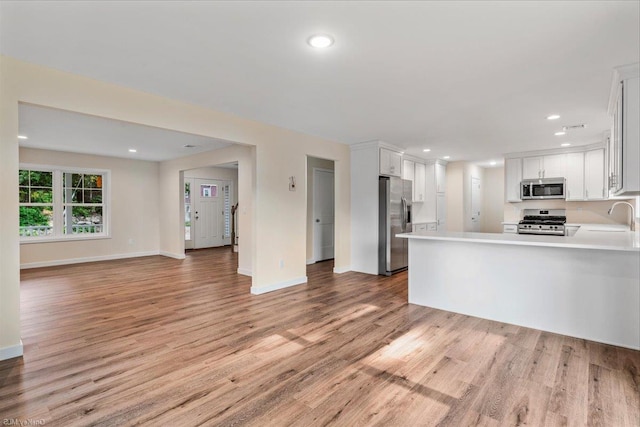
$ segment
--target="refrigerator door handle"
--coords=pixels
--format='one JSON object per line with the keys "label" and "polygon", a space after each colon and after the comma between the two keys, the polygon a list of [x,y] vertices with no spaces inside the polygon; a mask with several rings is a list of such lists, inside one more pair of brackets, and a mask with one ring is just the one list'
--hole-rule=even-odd
{"label": "refrigerator door handle", "polygon": [[407,204],[406,200],[403,196],[401,199],[402,205],[402,231],[406,233],[407,219]]}

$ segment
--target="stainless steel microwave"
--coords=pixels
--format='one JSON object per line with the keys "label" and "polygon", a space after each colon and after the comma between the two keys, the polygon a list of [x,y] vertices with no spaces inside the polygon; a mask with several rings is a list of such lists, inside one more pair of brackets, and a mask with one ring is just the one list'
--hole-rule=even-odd
{"label": "stainless steel microwave", "polygon": [[543,178],[541,179],[529,179],[521,181],[521,199],[524,200],[551,199],[566,199],[566,180],[563,178]]}

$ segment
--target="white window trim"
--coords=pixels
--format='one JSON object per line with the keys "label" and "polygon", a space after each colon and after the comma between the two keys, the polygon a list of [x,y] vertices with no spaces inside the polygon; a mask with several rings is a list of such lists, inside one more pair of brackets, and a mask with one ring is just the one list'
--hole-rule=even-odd
{"label": "white window trim", "polygon": [[[99,174],[103,175],[103,232],[86,235],[62,235],[58,234],[48,237],[20,237],[20,244],[72,241],[92,240],[111,239],[111,170],[48,165],[28,163],[19,163],[19,170],[29,170],[48,171],[53,173],[53,204],[54,208],[62,209],[64,205],[62,198],[63,188],[62,177],[62,173],[94,174]],[[63,227],[61,215],[54,215],[54,230],[62,230]]]}

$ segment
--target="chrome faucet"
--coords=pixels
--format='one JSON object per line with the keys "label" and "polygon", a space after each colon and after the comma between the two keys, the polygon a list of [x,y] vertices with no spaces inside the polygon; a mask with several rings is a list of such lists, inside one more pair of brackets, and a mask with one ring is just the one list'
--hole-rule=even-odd
{"label": "chrome faucet", "polygon": [[630,229],[631,231],[635,231],[635,216],[634,207],[631,203],[624,201],[619,201],[614,203],[608,211],[608,215],[611,215],[615,207],[620,204],[625,204],[629,206],[631,210],[631,220]]}

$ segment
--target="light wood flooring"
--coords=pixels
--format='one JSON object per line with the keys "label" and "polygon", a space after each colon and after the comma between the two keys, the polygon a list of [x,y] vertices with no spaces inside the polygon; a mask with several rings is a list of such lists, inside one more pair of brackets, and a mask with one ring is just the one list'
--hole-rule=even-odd
{"label": "light wood flooring", "polygon": [[503,425],[640,426],[640,352],[408,304],[406,273],[387,278],[354,273],[333,275],[331,261],[309,266],[309,284],[257,296],[249,295],[250,279],[235,274],[236,258],[228,248],[192,252],[182,261],[159,256],[22,271],[21,305],[24,357],[0,362],[0,419],[43,420],[46,426],[202,425],[307,426],[431,426]]}

